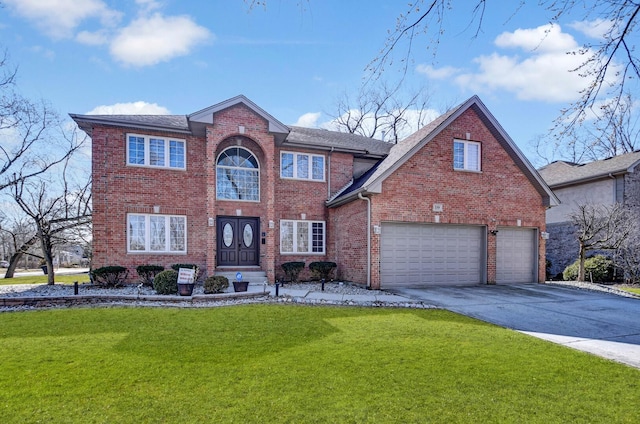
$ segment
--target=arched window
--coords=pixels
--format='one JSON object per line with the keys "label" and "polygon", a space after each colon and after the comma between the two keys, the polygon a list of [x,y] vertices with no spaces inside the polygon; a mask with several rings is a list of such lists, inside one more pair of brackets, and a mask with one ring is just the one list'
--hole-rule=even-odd
{"label": "arched window", "polygon": [[218,199],[252,201],[259,201],[259,169],[258,162],[254,155],[249,151],[241,147],[232,147],[223,151],[219,156],[216,163],[217,173],[217,185],[216,190]]}

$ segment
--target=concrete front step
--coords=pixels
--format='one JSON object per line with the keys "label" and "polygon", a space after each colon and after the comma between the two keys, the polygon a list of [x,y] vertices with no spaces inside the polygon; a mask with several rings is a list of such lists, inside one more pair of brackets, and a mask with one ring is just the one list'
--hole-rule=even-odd
{"label": "concrete front step", "polygon": [[219,275],[227,277],[231,286],[234,281],[237,281],[236,275],[239,271],[242,275],[242,281],[248,281],[252,285],[258,285],[262,286],[267,281],[267,277],[265,271],[251,271],[236,270],[232,271],[216,271],[214,275]]}

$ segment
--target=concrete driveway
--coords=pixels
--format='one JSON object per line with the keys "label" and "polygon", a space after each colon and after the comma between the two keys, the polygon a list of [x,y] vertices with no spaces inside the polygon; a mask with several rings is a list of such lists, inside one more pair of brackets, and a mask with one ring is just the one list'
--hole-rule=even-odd
{"label": "concrete driveway", "polygon": [[525,333],[540,338],[640,368],[640,299],[626,298],[611,294],[542,284],[526,284],[522,285],[493,285],[446,287],[410,288],[397,288],[389,291],[397,294],[429,303],[451,311]]}

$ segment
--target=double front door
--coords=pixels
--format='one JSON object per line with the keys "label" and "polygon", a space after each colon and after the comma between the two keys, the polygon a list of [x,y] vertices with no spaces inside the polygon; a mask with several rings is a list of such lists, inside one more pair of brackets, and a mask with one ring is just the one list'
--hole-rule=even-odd
{"label": "double front door", "polygon": [[259,266],[260,237],[259,218],[247,217],[217,217],[217,266]]}

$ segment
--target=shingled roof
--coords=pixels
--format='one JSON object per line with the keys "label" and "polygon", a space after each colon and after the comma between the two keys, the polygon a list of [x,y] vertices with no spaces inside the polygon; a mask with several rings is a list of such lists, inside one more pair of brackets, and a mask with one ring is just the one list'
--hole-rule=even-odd
{"label": "shingled roof", "polygon": [[347,187],[327,202],[328,206],[333,207],[338,206],[356,199],[359,193],[380,193],[382,189],[382,182],[410,158],[468,109],[473,108],[483,122],[533,185],[544,199],[547,206],[558,205],[559,201],[544,181],[482,102],[478,96],[473,96],[466,101],[442,115],[413,134],[391,147],[388,156],[381,161],[370,175],[368,173],[359,179],[353,182],[351,187]]}
{"label": "shingled roof", "polygon": [[304,148],[347,152],[359,156],[374,158],[381,158],[386,156],[391,148],[392,144],[371,138],[353,134],[314,128],[308,128],[284,125],[243,95],[239,95],[189,115],[90,115],[70,114],[71,118],[91,137],[94,125],[110,125],[140,130],[168,131],[185,134],[204,136],[207,125],[213,124],[213,117],[216,112],[242,103],[264,118],[269,124],[269,130],[275,135],[276,143],[280,145]]}
{"label": "shingled roof", "polygon": [[291,126],[290,131],[283,144],[286,146],[291,146],[311,148],[325,148],[328,150],[332,148],[343,151],[348,151],[356,154],[361,153],[367,156],[373,156],[382,157],[386,156],[394,145],[390,143],[375,139],[354,134],[315,128],[310,128]]}
{"label": "shingled roof", "polygon": [[586,182],[631,172],[640,162],[640,151],[637,151],[583,164],[579,164],[563,161],[556,161],[539,169],[540,174],[551,188],[557,188]]}

